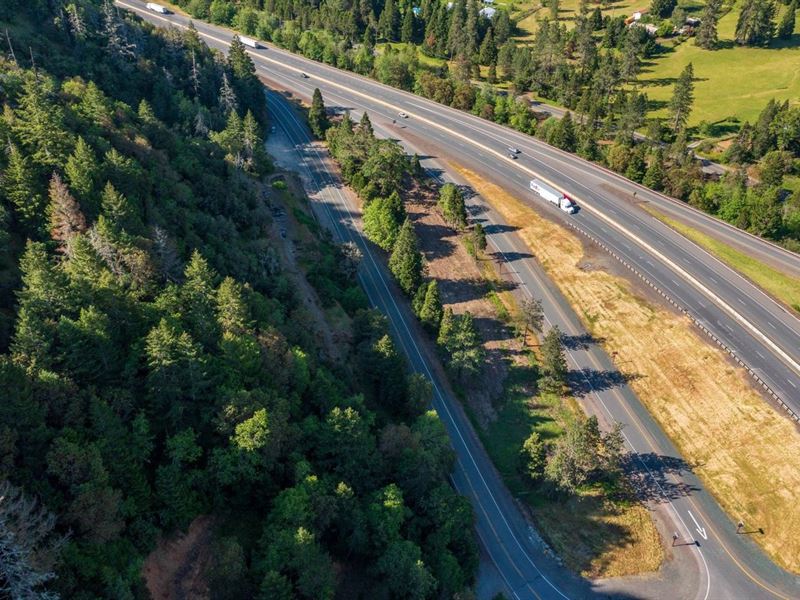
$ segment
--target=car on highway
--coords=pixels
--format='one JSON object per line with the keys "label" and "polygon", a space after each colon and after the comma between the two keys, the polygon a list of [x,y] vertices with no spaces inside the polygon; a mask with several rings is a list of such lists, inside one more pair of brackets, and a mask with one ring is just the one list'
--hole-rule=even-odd
{"label": "car on highway", "polygon": [[151,11],[161,14],[167,15],[172,13],[165,7],[156,3],[151,2],[146,4],[146,8]]}
{"label": "car on highway", "polygon": [[512,152],[508,152],[508,157],[511,159],[516,160],[517,158],[517,154]]}
{"label": "car on highway", "polygon": [[308,79],[309,77],[308,75],[303,72],[301,72],[300,75],[300,77],[304,79]]}
{"label": "car on highway", "polygon": [[518,148],[514,147],[508,147],[507,149],[509,153],[516,155],[520,154],[521,152]]}
{"label": "car on highway", "polygon": [[407,119],[408,118],[408,114],[402,111],[398,113],[398,116],[403,119]]}

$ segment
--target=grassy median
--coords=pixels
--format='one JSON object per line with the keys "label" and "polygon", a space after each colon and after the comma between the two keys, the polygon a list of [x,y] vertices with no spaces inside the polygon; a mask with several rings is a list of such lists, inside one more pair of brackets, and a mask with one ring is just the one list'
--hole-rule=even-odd
{"label": "grassy median", "polygon": [[800,435],[792,423],[770,406],[751,386],[743,371],[731,365],[726,356],[695,330],[687,317],[679,316],[644,297],[625,279],[602,270],[580,268],[584,251],[581,241],[570,231],[547,220],[496,185],[487,182],[473,172],[458,167],[463,177],[502,214],[507,224],[519,227],[518,232],[584,321],[585,325],[632,377],[630,385],[732,519],[742,519],[751,527],[765,531],[753,537],[778,564],[793,572],[800,573],[800,506],[796,501],[796,491],[800,489]]}
{"label": "grassy median", "polygon": [[670,218],[649,206],[644,205],[645,210],[706,250],[732,268],[742,274],[775,298],[799,312],[800,312],[800,280],[789,276],[741,252],[733,247],[680,222]]}

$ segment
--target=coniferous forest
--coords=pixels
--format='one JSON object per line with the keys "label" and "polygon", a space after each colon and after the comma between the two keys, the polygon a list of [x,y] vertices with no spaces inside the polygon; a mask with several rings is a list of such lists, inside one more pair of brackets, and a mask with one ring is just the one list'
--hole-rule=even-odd
{"label": "coniferous forest", "polygon": [[199,515],[213,517],[214,561],[207,580],[213,598],[401,598],[455,597],[471,585],[478,561],[470,506],[447,483],[453,458],[443,424],[428,408],[429,385],[408,373],[380,315],[370,310],[341,249],[318,230],[312,251],[326,268],[308,278],[325,303],[342,305],[352,323],[343,361],[326,357],[295,288],[267,234],[271,221],[264,178],[273,168],[262,146],[268,122],[262,88],[240,43],[226,56],[206,48],[194,31],[157,30],[99,0],[68,3],[20,0],[0,6],[0,26],[8,32],[0,68],[0,352],[0,595],[16,598],[147,598],[141,565],[159,541],[187,528]]}

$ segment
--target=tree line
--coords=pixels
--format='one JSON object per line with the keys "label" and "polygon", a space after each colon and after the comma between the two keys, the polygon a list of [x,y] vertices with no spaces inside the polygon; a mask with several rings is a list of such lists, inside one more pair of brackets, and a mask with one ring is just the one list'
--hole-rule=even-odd
{"label": "tree line", "polygon": [[0,58],[0,134],[6,151],[0,155],[0,201],[3,239],[0,276],[8,285],[0,299],[4,326],[0,346],[0,490],[0,587],[13,597],[130,598],[147,596],[140,566],[158,540],[207,513],[217,520],[208,585],[219,598],[332,598],[346,586],[380,598],[454,596],[471,586],[478,562],[471,507],[447,482],[453,458],[446,432],[429,406],[431,385],[410,373],[391,342],[385,318],[366,308],[347,249],[322,238],[307,243],[325,270],[308,274],[323,302],[342,304],[352,324],[343,364],[325,359],[301,295],[265,234],[272,222],[260,176],[272,169],[261,142],[266,120],[263,95],[248,57],[236,43],[226,57],[203,46],[193,31],[158,30],[118,13],[110,2],[79,1],[66,6],[35,2],[16,4],[8,26],[13,48],[29,48],[36,65],[24,64],[22,54]]}

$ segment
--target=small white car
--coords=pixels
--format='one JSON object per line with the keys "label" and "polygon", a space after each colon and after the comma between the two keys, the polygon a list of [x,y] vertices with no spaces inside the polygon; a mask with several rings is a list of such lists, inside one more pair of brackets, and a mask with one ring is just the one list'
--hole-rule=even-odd
{"label": "small white car", "polygon": [[301,72],[300,75],[300,77],[304,79],[308,79],[309,77],[308,75],[303,72]]}
{"label": "small white car", "polygon": [[399,111],[398,116],[403,119],[407,119],[408,118],[408,114],[404,112],[400,112]]}
{"label": "small white car", "polygon": [[514,147],[508,147],[507,149],[510,154],[518,155],[521,151],[518,148]]}

